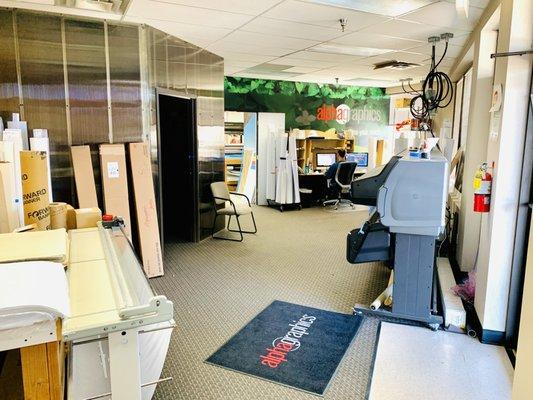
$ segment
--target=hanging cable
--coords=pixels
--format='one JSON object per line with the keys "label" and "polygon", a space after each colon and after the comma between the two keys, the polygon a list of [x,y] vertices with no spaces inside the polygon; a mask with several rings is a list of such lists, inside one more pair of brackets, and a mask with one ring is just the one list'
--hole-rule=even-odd
{"label": "hanging cable", "polygon": [[[439,108],[445,108],[450,104],[453,98],[453,84],[448,75],[443,72],[439,72],[437,69],[447,54],[448,48],[448,41],[454,35],[450,33],[446,33],[438,36],[428,38],[428,42],[432,45],[431,65],[430,70],[423,82],[421,91],[415,91],[408,80],[411,92],[407,92],[402,81],[402,88],[406,93],[415,94],[410,103],[411,114],[417,119],[425,121],[429,120],[431,113]],[[436,44],[441,38],[446,41],[444,51],[437,63],[436,59]]]}

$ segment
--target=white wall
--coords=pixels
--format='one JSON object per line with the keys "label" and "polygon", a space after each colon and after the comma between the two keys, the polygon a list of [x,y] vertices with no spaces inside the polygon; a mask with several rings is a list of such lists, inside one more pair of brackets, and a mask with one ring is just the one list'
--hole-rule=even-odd
{"label": "white wall", "polygon": [[[495,163],[491,205],[491,212],[483,218],[477,270],[475,307],[484,330],[505,331],[516,223],[526,127],[527,109],[529,99],[530,81],[533,65],[533,55],[496,58],[494,83],[503,85],[503,99],[501,111],[495,115],[500,121],[497,135],[488,137],[486,160],[490,163]],[[533,41],[533,0],[503,0],[501,4],[500,23],[498,42],[498,52],[520,51],[531,48]]]}
{"label": "white wall", "polygon": [[[457,262],[463,271],[472,270],[475,266],[480,234],[481,214],[473,212],[473,180],[475,171],[481,162],[486,161],[486,152],[488,140],[489,122],[488,118],[493,84],[494,60],[489,57],[496,50],[497,32],[488,27],[476,33],[474,48],[474,60],[472,72],[472,83],[470,87],[470,93],[465,93],[464,97],[470,96],[467,128],[468,132],[466,146],[465,160],[462,189],[461,212],[459,220],[458,235]],[[496,11],[494,18],[498,19],[498,11]]]}

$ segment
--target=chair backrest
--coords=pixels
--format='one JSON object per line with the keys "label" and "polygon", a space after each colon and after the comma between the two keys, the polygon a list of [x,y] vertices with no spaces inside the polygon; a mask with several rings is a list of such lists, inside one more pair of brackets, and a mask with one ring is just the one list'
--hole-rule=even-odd
{"label": "chair backrest", "polygon": [[211,191],[214,198],[215,204],[220,205],[225,203],[226,201],[230,200],[230,194],[227,186],[225,182],[221,181],[219,182],[215,182],[210,184]]}
{"label": "chair backrest", "polygon": [[357,162],[351,161],[345,161],[339,163],[336,173],[335,180],[338,185],[345,189],[351,187],[351,184],[354,179],[355,175],[355,171],[357,166]]}

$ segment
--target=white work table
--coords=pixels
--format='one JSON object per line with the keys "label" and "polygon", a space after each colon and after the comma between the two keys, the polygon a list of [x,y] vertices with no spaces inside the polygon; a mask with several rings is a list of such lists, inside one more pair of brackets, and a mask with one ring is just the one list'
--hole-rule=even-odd
{"label": "white work table", "polygon": [[[63,339],[72,343],[69,366],[68,398],[78,400],[90,398],[104,398],[140,400],[150,399],[160,376],[173,325],[173,304],[163,296],[157,296],[151,288],[130,244],[120,227],[104,228],[101,224],[97,227],[69,231],[70,247],[67,274],[69,286],[71,315],[63,321]],[[140,336],[147,338],[154,336],[159,343],[162,354],[151,355],[143,354]],[[150,361],[149,370],[143,372],[142,359],[144,355],[157,358],[156,368]],[[140,335],[151,330],[153,334]]]}

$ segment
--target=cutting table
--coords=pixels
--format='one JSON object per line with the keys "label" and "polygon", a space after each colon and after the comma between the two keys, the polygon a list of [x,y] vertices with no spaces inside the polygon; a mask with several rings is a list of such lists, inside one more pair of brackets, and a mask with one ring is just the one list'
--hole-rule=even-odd
{"label": "cutting table", "polygon": [[156,384],[161,381],[160,376],[174,325],[173,316],[173,304],[164,296],[155,294],[148,281],[120,222],[116,220],[112,222],[97,223],[99,227],[73,230],[69,231],[70,248],[67,275],[69,287],[71,314],[63,322],[63,340],[71,344],[68,366],[68,399],[86,399],[109,398],[116,400],[146,400],[152,397]]}

